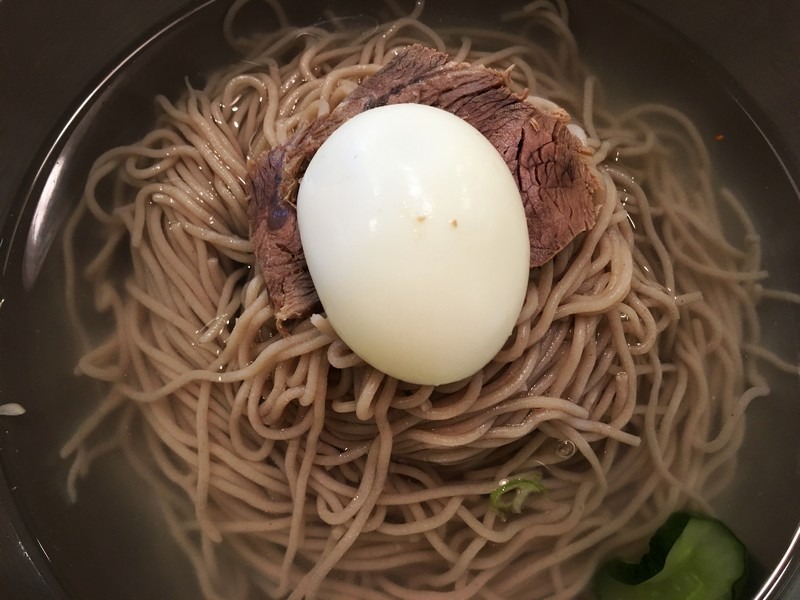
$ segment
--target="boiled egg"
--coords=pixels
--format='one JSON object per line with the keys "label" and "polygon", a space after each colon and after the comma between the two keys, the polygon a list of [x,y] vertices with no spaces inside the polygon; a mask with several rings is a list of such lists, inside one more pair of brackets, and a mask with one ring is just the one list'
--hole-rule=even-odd
{"label": "boiled egg", "polygon": [[301,240],[310,273],[328,320],[338,335],[363,361],[398,379],[419,384],[446,384],[469,377],[490,362],[511,334],[525,298],[529,274],[529,243],[525,215],[517,186],[506,163],[491,144],[477,129],[447,111],[417,104],[400,104],[371,109],[342,124],[323,144],[311,160],[299,186],[297,212]]}

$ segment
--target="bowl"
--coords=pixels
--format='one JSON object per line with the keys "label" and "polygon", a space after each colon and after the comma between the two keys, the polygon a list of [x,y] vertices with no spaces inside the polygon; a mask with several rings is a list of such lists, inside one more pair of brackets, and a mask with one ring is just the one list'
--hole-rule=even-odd
{"label": "bowl", "polygon": [[[0,54],[2,135],[0,159],[0,404],[17,401],[28,411],[21,417],[0,417],[0,595],[13,600],[29,598],[200,597],[194,575],[181,550],[164,541],[161,506],[125,461],[113,455],[101,461],[80,485],[77,504],[68,499],[65,463],[58,450],[92,405],[97,392],[91,383],[73,376],[75,352],[62,299],[64,280],[56,249],[65,218],[81,194],[88,167],[103,150],[139,137],[152,125],[152,99],[157,93],[176,98],[188,81],[199,81],[211,70],[237,59],[222,37],[220,24],[228,4],[218,1],[148,0],[132,3],[85,0],[64,5],[32,0],[0,3],[0,37],[6,50]],[[792,224],[799,223],[800,123],[793,108],[799,93],[796,32],[800,11],[789,2],[725,4],[676,1],[667,6],[654,0],[578,0],[569,3],[571,24],[589,68],[604,81],[604,92],[619,102],[657,100],[673,104],[694,118],[708,140],[723,134],[725,143],[710,144],[711,157],[723,178],[745,198],[753,199],[752,216],[765,241],[763,260],[772,286],[800,292],[799,243]],[[736,479],[713,504],[723,520],[732,526],[752,554],[752,575],[747,597],[772,600],[800,595],[800,468],[798,378],[769,371],[773,393],[750,406]],[[794,306],[768,303],[760,310],[764,339],[784,357],[797,360],[800,310]],[[513,2],[463,4],[455,15],[451,4],[429,0],[425,12],[433,26],[455,19],[489,21]],[[291,18],[315,23],[323,13],[324,3],[287,7]],[[365,18],[364,4],[341,2],[339,12]]]}

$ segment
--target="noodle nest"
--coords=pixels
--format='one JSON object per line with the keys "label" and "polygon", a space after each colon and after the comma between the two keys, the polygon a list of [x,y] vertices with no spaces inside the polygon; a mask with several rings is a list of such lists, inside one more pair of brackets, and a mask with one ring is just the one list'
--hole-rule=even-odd
{"label": "noodle nest", "polygon": [[[113,324],[102,342],[85,333],[88,350],[79,363],[79,372],[105,383],[107,395],[62,451],[74,460],[69,481],[71,492],[94,458],[118,446],[162,496],[171,531],[191,560],[205,598],[354,598],[367,599],[466,598],[575,598],[588,585],[599,560],[646,537],[674,510],[687,506],[710,512],[708,500],[729,481],[743,433],[742,413],[750,401],[768,391],[752,365],[743,360],[742,345],[759,343],[754,305],[762,276],[757,235],[734,196],[713,184],[709,159],[695,127],[680,113],[661,105],[642,105],[614,114],[602,107],[595,78],[584,75],[563,5],[537,2],[508,17],[507,32],[432,29],[421,21],[420,9],[361,32],[333,16],[323,25],[296,29],[285,22],[271,34],[236,35],[238,1],[224,23],[231,44],[247,58],[173,101],[158,97],[159,124],[139,142],[106,152],[95,164],[64,239],[71,311],[79,321],[76,287],[88,280],[96,309]],[[465,381],[437,388],[404,384],[368,366],[338,339],[322,314],[299,323],[290,337],[280,336],[248,236],[247,163],[332,107],[409,43],[421,43],[450,53],[453,59],[510,71],[511,86],[565,107],[583,128],[604,184],[597,224],[531,275],[526,300],[509,342],[489,365]],[[492,506],[491,493],[509,483],[510,509]],[[512,490],[517,480],[539,481],[545,491],[526,495]],[[738,243],[723,235],[722,220],[734,218]],[[78,261],[93,239],[92,258]]]}

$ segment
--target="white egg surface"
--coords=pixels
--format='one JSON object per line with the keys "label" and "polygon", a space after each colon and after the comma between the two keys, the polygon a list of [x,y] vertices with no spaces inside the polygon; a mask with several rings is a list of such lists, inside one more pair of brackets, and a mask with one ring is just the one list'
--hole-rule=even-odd
{"label": "white egg surface", "polygon": [[468,123],[444,110],[418,104],[400,104],[376,108],[359,114],[339,127],[313,156],[300,184],[297,203],[299,232],[309,270],[329,322],[344,342],[367,363],[395,378],[418,384],[445,384],[468,377],[486,365],[507,341],[523,305],[529,276],[529,241],[524,211],[517,186],[504,160],[487,139]]}

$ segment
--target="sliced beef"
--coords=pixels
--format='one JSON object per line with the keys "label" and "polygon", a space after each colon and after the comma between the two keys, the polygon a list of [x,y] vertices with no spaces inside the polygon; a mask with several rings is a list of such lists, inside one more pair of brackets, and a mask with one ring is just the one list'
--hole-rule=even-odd
{"label": "sliced beef", "polygon": [[544,113],[510,91],[504,73],[484,67],[450,61],[446,54],[417,45],[401,50],[396,57],[352,92],[328,115],[314,120],[285,143],[262,154],[250,167],[253,197],[249,209],[251,236],[258,265],[262,271],[279,328],[283,331],[285,321],[306,317],[318,308],[319,302],[306,265],[297,224],[295,204],[299,182],[310,160],[322,144],[342,123],[363,111],[390,104],[419,103],[444,109],[462,118],[481,132],[501,154],[515,178],[521,193],[529,230],[532,268],[544,264],[580,233],[592,227],[596,217],[592,197],[599,183],[593,171],[582,157],[582,145],[566,128],[567,115],[563,112]]}

